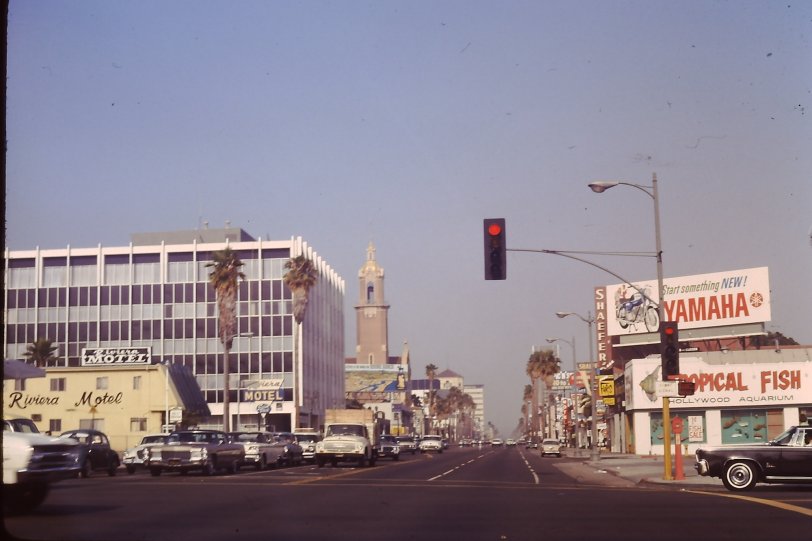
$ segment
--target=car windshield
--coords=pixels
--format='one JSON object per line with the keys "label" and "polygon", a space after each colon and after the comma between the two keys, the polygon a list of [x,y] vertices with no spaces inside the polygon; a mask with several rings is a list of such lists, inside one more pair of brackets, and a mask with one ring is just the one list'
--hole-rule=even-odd
{"label": "car windshield", "polygon": [[343,435],[356,436],[364,436],[364,429],[362,425],[346,424],[337,424],[331,425],[327,428],[327,436],[339,436]]}
{"label": "car windshield", "polygon": [[234,433],[233,436],[235,441],[240,442],[264,442],[265,440],[264,436],[259,433]]}
{"label": "car windshield", "polygon": [[217,434],[204,432],[198,433],[190,432],[172,433],[167,439],[167,443],[211,443],[216,441],[219,439]]}
{"label": "car windshield", "polygon": [[310,442],[314,442],[318,441],[318,436],[314,434],[297,434],[296,436],[297,440],[301,443]]}
{"label": "car windshield", "polygon": [[39,433],[38,429],[32,420],[28,419],[14,419],[12,420],[4,420],[4,430],[16,432],[29,433]]}
{"label": "car windshield", "polygon": [[147,436],[142,439],[141,444],[161,443],[165,441],[166,436]]}
{"label": "car windshield", "polygon": [[770,443],[776,445],[789,445],[795,432],[795,428],[794,427],[787,430],[771,441]]}

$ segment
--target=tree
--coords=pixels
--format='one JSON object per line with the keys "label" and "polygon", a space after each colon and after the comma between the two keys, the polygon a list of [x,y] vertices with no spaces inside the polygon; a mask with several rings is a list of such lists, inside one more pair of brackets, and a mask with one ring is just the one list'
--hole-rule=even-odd
{"label": "tree", "polygon": [[312,261],[303,255],[299,255],[291,259],[285,263],[286,272],[283,278],[284,282],[291,290],[293,294],[293,312],[294,318],[299,325],[303,322],[309,298],[309,291],[315,284],[318,277],[318,273]]}
{"label": "tree", "polygon": [[291,290],[293,294],[293,316],[297,324],[294,330],[294,395],[293,399],[294,405],[294,422],[298,427],[299,419],[299,411],[302,387],[301,382],[297,382],[297,372],[296,365],[301,361],[302,349],[301,341],[302,337],[300,327],[304,320],[309,297],[309,291],[317,283],[318,273],[312,261],[303,255],[299,255],[288,260],[284,266],[287,271],[283,277],[283,281]]}
{"label": "tree", "polygon": [[428,364],[425,368],[425,372],[429,382],[429,420],[428,433],[433,433],[433,425],[432,421],[434,414],[434,391],[433,384],[438,368],[435,364]]}
{"label": "tree", "polygon": [[523,392],[521,412],[522,412],[524,420],[524,430],[525,434],[530,433],[530,428],[528,419],[529,411],[527,403],[532,400],[533,392],[533,386],[529,384],[526,384]]}
{"label": "tree", "polygon": [[540,428],[543,432],[543,426],[539,427],[539,420],[538,411],[539,407],[538,400],[537,384],[540,379],[544,382],[544,388],[550,387],[552,382],[552,377],[559,371],[560,361],[555,355],[552,350],[541,350],[533,352],[527,362],[526,373],[530,377],[532,386],[532,432],[536,435]]}
{"label": "tree", "polygon": [[55,362],[59,359],[56,353],[58,349],[49,338],[39,338],[27,346],[27,350],[23,355],[26,359],[30,360],[34,366],[43,367]]}
{"label": "tree", "polygon": [[238,279],[244,279],[245,275],[239,270],[244,264],[228,246],[224,250],[213,252],[211,261],[205,265],[212,268],[208,280],[215,290],[218,310],[218,333],[220,340],[224,347],[224,371],[223,420],[225,432],[230,431],[230,413],[229,409],[230,397],[230,386],[229,353],[236,335],[236,319],[237,287]]}

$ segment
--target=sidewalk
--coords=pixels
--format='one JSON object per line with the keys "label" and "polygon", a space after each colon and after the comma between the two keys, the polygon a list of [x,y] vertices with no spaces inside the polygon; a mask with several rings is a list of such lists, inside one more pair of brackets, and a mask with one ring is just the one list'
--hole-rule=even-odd
{"label": "sidewalk", "polygon": [[[591,482],[616,486],[632,486],[644,483],[650,483],[668,485],[679,487],[723,486],[721,480],[716,478],[706,477],[698,475],[694,468],[694,456],[683,457],[683,466],[684,480],[665,480],[664,458],[660,456],[645,456],[629,454],[602,452],[598,461],[592,461],[588,450],[565,448],[564,453],[566,457],[582,459],[578,462],[569,462],[557,466],[566,474],[575,478],[580,482]],[[676,464],[672,455],[672,468]]]}

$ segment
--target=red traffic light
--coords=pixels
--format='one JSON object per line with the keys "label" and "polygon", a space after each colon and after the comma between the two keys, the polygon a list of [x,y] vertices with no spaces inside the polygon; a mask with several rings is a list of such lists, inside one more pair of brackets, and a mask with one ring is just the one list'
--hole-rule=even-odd
{"label": "red traffic light", "polygon": [[675,331],[674,327],[668,326],[663,329],[664,334],[669,335],[673,335]]}
{"label": "red traffic light", "polygon": [[502,231],[502,226],[498,223],[491,223],[488,227],[488,234],[492,236],[496,236],[500,235]]}

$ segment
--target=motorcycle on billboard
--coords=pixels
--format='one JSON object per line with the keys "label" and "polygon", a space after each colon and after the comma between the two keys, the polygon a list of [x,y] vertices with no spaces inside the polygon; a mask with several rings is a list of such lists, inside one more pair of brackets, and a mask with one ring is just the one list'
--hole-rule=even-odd
{"label": "motorcycle on billboard", "polygon": [[659,327],[659,317],[656,305],[651,298],[649,286],[643,286],[639,289],[632,287],[627,288],[625,284],[615,291],[616,318],[619,325],[622,329],[626,329],[631,326],[636,326],[641,323],[644,325],[647,332],[656,332]]}

